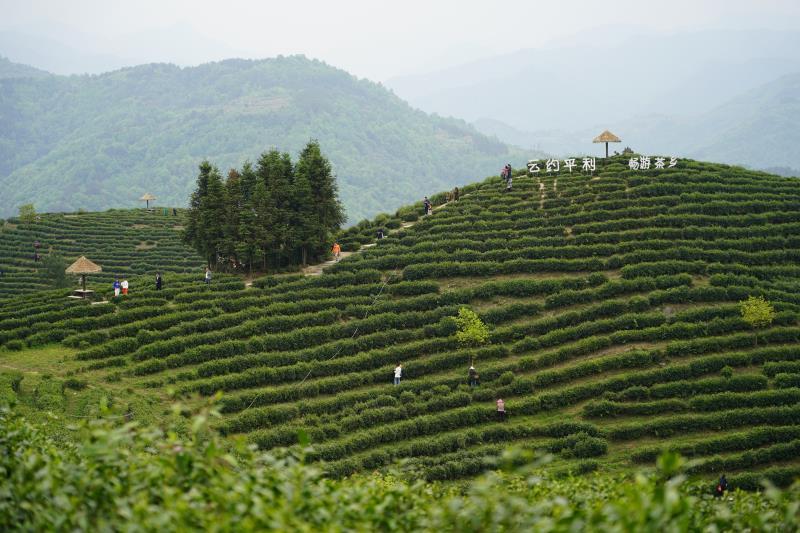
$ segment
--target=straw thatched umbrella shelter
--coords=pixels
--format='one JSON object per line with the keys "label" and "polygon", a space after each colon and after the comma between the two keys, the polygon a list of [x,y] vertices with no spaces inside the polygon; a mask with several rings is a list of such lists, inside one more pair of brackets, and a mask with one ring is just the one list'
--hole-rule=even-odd
{"label": "straw thatched umbrella shelter", "polygon": [[593,143],[605,143],[606,158],[608,158],[608,143],[613,142],[618,143],[622,141],[615,135],[609,131],[606,130],[593,139]]}
{"label": "straw thatched umbrella shelter", "polygon": [[156,198],[155,196],[149,193],[145,193],[140,199],[140,201],[145,201],[146,203],[146,208],[149,209],[149,201],[153,201],[157,199]]}
{"label": "straw thatched umbrella shelter", "polygon": [[84,256],[82,256],[66,269],[66,273],[80,275],[82,282],[82,290],[74,292],[85,298],[87,293],[91,293],[93,291],[86,291],[86,275],[88,274],[101,272],[103,268],[89,260]]}

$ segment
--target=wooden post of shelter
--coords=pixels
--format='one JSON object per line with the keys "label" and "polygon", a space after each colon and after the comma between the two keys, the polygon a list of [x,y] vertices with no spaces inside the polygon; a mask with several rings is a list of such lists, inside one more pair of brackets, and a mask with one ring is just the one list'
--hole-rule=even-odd
{"label": "wooden post of shelter", "polygon": [[618,143],[622,140],[608,130],[604,130],[601,134],[594,138],[593,143],[605,143],[605,154],[606,160],[609,156],[609,150],[608,146],[609,142],[613,142]]}
{"label": "wooden post of shelter", "polygon": [[92,273],[97,273],[102,271],[103,268],[89,260],[84,256],[82,256],[66,269],[67,274],[81,275],[82,289],[74,291],[73,297],[84,298],[89,294],[94,292],[86,289],[86,275]]}
{"label": "wooden post of shelter", "polygon": [[149,201],[153,201],[157,199],[156,198],[155,196],[149,193],[145,193],[140,199],[140,201],[145,201],[146,203],[146,209],[150,210],[149,209]]}

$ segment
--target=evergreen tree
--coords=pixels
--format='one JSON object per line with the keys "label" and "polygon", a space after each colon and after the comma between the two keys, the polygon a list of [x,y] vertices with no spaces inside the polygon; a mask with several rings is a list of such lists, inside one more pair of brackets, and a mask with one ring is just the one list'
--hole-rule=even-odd
{"label": "evergreen tree", "polygon": [[252,271],[253,265],[259,263],[265,270],[272,265],[280,269],[285,257],[292,263],[307,263],[310,257],[316,257],[327,250],[333,233],[340,228],[345,219],[331,165],[321,152],[318,141],[311,140],[301,153],[296,168],[292,163],[290,154],[273,149],[261,154],[255,166],[246,161],[240,172],[232,168],[224,182],[216,168],[207,161],[200,163],[196,190],[192,192],[183,239],[206,258],[212,269],[218,261],[241,260],[247,263]]}
{"label": "evergreen tree", "polygon": [[258,243],[257,249],[258,257],[261,261],[265,271],[267,269],[270,253],[272,250],[276,249],[278,245],[276,227],[279,223],[279,215],[273,198],[263,181],[258,181],[256,185],[253,200],[253,232],[256,244]]}
{"label": "evergreen tree", "polygon": [[203,161],[199,167],[200,172],[197,181],[197,189],[191,194],[190,204],[187,214],[187,224],[183,236],[184,241],[194,247],[200,255],[204,257],[212,269],[216,264],[216,257],[222,246],[224,238],[223,226],[225,218],[224,186],[218,170],[207,161]]}
{"label": "evergreen tree", "polygon": [[301,202],[309,202],[308,206],[304,205],[300,207],[307,216],[304,231],[308,233],[306,243],[317,253],[324,252],[332,237],[333,233],[340,229],[345,220],[344,210],[338,198],[338,188],[332,170],[331,164],[322,153],[318,141],[312,139],[301,152],[295,171],[295,179],[298,189],[303,188],[308,190],[298,190],[298,194],[307,196],[299,198]]}
{"label": "evergreen tree", "polygon": [[221,253],[225,258],[238,262],[237,245],[241,240],[239,233],[240,229],[240,219],[243,203],[241,187],[241,175],[236,169],[230,169],[228,175],[224,188],[224,204],[225,218],[223,226],[223,240],[221,248]]}
{"label": "evergreen tree", "polygon": [[208,177],[208,190],[203,203],[201,205],[201,220],[203,225],[205,254],[212,269],[215,268],[216,263],[224,244],[225,202],[225,187],[217,167],[213,167]]}
{"label": "evergreen tree", "polygon": [[241,208],[239,215],[239,228],[238,230],[239,240],[236,244],[236,249],[237,257],[247,265],[251,273],[259,248],[259,244],[256,237],[255,216],[255,212],[253,196],[257,182],[257,177],[251,163],[247,160],[243,166],[240,176]]}
{"label": "evergreen tree", "polygon": [[[277,149],[273,149],[262,154],[257,164],[256,173],[258,180],[264,184],[272,206],[274,206],[274,215],[272,219],[264,221],[271,236],[271,247],[275,252],[276,267],[280,267],[281,261],[281,253],[291,256],[294,245],[294,230],[290,231],[293,205],[292,201],[293,173],[291,158],[288,153],[280,153]],[[263,245],[258,247],[264,249]]]}
{"label": "evergreen tree", "polygon": [[298,172],[295,176],[293,187],[293,205],[291,222],[292,234],[297,247],[299,247],[301,264],[305,266],[308,261],[309,252],[320,253],[320,224],[314,204],[314,196],[310,181],[305,173]]}
{"label": "evergreen tree", "polygon": [[252,165],[249,160],[245,162],[240,173],[240,187],[242,199],[245,204],[251,200],[254,193],[257,177]]}
{"label": "evergreen tree", "polygon": [[207,257],[204,247],[204,240],[203,229],[201,219],[201,207],[204,203],[208,192],[208,182],[212,167],[208,160],[203,160],[199,166],[199,171],[196,188],[193,192],[190,197],[189,207],[187,211],[186,224],[182,237],[185,242],[196,249],[203,257]]}

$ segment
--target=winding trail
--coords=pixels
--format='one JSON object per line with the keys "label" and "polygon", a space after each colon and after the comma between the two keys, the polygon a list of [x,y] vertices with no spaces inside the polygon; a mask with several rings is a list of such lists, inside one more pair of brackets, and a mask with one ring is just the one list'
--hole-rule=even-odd
{"label": "winding trail", "polygon": [[[323,274],[324,269],[337,263],[337,260],[333,259],[319,264],[308,266],[302,269],[302,273],[307,276],[317,276]],[[339,261],[352,255],[360,253],[376,245],[376,243],[362,245],[356,252],[341,252]],[[398,230],[390,231],[386,233],[387,236],[399,230],[404,230],[414,226],[420,221],[424,220],[425,216],[422,216],[415,221],[403,222]],[[432,211],[436,211],[444,207],[453,202],[453,200],[432,207]]]}

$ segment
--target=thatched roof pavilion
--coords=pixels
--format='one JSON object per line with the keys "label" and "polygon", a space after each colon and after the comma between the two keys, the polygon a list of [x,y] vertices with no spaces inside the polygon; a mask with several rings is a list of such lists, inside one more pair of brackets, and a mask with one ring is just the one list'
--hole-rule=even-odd
{"label": "thatched roof pavilion", "polygon": [[606,158],[608,158],[608,143],[613,142],[618,144],[622,140],[608,130],[604,130],[601,134],[594,138],[593,143],[605,143],[606,153]]}
{"label": "thatched roof pavilion", "polygon": [[89,260],[84,256],[82,256],[66,269],[66,273],[83,275],[93,273],[97,273],[102,271],[102,267]]}
{"label": "thatched roof pavilion", "polygon": [[150,209],[149,208],[149,201],[153,201],[157,199],[155,196],[149,193],[145,193],[140,199],[140,201],[145,201],[146,203],[146,208]]}
{"label": "thatched roof pavilion", "polygon": [[102,267],[92,262],[84,256],[82,256],[77,260],[64,271],[68,274],[75,274],[81,276],[82,284],[82,290],[76,292],[85,298],[87,293],[92,291],[86,291],[86,274],[98,273],[102,271]]}

